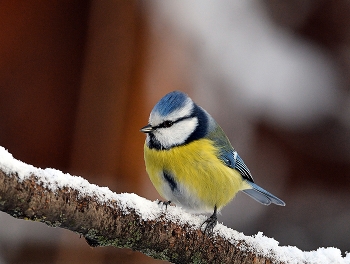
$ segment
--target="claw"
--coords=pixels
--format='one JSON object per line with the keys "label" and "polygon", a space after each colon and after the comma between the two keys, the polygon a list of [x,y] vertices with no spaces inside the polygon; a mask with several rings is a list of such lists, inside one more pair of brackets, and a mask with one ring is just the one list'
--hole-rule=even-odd
{"label": "claw", "polygon": [[165,205],[166,211],[168,206],[169,205],[171,204],[171,201],[158,201],[158,206],[160,204]]}

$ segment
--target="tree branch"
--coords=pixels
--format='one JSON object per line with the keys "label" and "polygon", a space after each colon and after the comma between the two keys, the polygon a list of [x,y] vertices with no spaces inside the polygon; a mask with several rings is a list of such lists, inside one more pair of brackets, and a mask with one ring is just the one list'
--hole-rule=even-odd
{"label": "tree branch", "polygon": [[[4,148],[0,147],[0,210],[9,214],[16,218],[43,222],[50,226],[64,228],[83,235],[91,246],[106,246],[125,247],[142,252],[152,257],[177,263],[317,263],[310,259],[311,252],[303,252],[294,247],[279,247],[277,242],[258,233],[255,237],[249,237],[223,226],[219,224],[214,230],[214,234],[210,237],[206,236],[199,228],[201,223],[205,220],[205,216],[195,216],[182,211],[181,208],[171,206],[166,210],[157,204],[134,194],[117,194],[112,192],[107,188],[90,184],[83,178],[69,175],[53,169],[39,169],[15,159]],[[318,251],[324,263],[324,256],[333,250],[338,258],[345,261],[341,256],[341,251],[334,249],[323,249]],[[298,260],[294,255],[299,255]]]}

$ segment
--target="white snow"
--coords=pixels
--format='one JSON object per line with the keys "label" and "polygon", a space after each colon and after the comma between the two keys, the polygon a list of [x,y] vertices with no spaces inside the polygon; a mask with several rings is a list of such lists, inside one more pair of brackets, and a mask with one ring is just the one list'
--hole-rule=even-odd
{"label": "white snow", "polygon": [[[7,174],[16,173],[20,181],[27,179],[32,175],[37,176],[37,182],[49,189],[55,191],[60,188],[66,187],[78,190],[81,195],[86,195],[95,197],[102,203],[111,204],[111,201],[116,201],[122,210],[127,214],[133,209],[144,220],[154,220],[162,216],[171,221],[181,224],[186,224],[194,229],[198,229],[206,218],[204,215],[192,215],[175,206],[168,206],[166,211],[163,205],[159,205],[157,201],[153,202],[132,193],[127,193],[117,194],[113,192],[106,187],[100,187],[90,183],[81,177],[68,174],[52,168],[42,169],[27,164],[16,159],[4,148],[0,146],[0,169]],[[293,246],[279,246],[277,241],[271,238],[266,237],[260,232],[253,237],[246,236],[219,223],[214,229],[215,235],[220,235],[235,244],[239,241],[245,241],[245,246],[241,246],[241,250],[253,249],[262,255],[269,256],[276,260],[290,264],[299,263],[322,263],[343,264],[350,263],[350,254],[348,253],[343,258],[340,250],[336,248],[320,248],[314,251],[305,252]]]}

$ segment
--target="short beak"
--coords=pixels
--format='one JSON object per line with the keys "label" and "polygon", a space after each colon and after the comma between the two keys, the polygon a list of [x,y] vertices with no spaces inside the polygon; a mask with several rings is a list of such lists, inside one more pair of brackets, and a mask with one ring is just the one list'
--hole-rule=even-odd
{"label": "short beak", "polygon": [[141,132],[145,133],[149,133],[153,131],[154,131],[154,130],[150,124],[147,125],[140,129]]}

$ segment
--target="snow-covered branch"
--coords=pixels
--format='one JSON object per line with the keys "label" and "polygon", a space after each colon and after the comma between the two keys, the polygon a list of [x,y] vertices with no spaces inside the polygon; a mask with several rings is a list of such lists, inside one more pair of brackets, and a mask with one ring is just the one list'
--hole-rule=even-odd
{"label": "snow-covered branch", "polygon": [[117,194],[104,187],[99,187],[80,177],[68,175],[54,169],[39,169],[15,159],[4,148],[0,147],[0,210],[9,214],[16,218],[43,222],[50,226],[65,228],[82,235],[91,246],[108,246],[125,247],[142,252],[152,257],[167,260],[174,263],[321,263],[350,263],[350,254],[343,258],[339,249],[331,248],[323,248],[310,252],[304,252],[294,247],[284,247],[278,246],[278,242],[259,233],[254,237],[245,236],[220,224],[214,230],[214,234],[208,238],[199,228],[205,217],[192,215],[185,212],[180,208],[171,206],[166,210],[156,203],[130,193]]}

